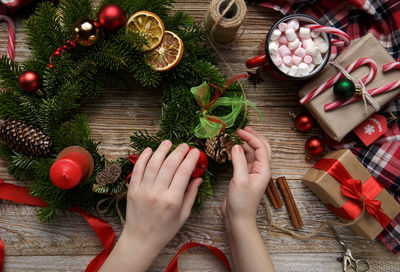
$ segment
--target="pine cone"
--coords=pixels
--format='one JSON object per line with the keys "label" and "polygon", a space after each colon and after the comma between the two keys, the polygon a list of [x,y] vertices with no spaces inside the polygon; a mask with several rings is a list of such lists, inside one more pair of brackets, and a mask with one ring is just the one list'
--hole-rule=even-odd
{"label": "pine cone", "polygon": [[104,186],[108,184],[112,184],[116,182],[121,175],[122,171],[120,165],[116,164],[111,164],[107,166],[97,175],[96,180],[96,181],[99,185]]}
{"label": "pine cone", "polygon": [[50,139],[41,129],[23,121],[13,120],[8,120],[3,123],[0,127],[0,140],[7,144],[11,149],[15,151],[26,155],[39,156],[45,155],[49,153],[52,143]]}
{"label": "pine cone", "polygon": [[235,141],[231,136],[231,135],[225,133],[221,133],[217,135],[206,140],[206,149],[205,151],[208,156],[212,158],[217,162],[221,164],[226,162],[227,160],[231,160],[231,149],[235,143]]}

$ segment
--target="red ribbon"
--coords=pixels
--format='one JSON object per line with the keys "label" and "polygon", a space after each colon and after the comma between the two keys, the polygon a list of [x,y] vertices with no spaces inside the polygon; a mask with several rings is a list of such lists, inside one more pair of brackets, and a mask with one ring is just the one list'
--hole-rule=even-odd
{"label": "red ribbon", "polygon": [[178,256],[183,252],[192,248],[197,247],[204,247],[210,250],[224,263],[228,270],[228,271],[232,271],[229,262],[227,258],[222,251],[217,248],[210,246],[198,243],[191,242],[183,245],[175,256],[170,263],[167,268],[165,272],[178,272]]}
{"label": "red ribbon", "polygon": [[[85,213],[82,209],[78,208],[71,208],[70,211],[79,213],[85,218],[97,235],[104,247],[104,250],[101,252],[90,262],[85,271],[88,272],[97,272],[100,268],[108,256],[112,249],[115,239],[115,234],[112,228],[109,224],[102,220],[92,215]],[[3,199],[19,203],[35,206],[44,207],[48,205],[41,199],[30,196],[28,188],[11,184],[5,183],[0,178],[0,199]],[[0,238],[0,272],[2,271],[2,267],[4,262],[4,246]]]}
{"label": "red ribbon", "polygon": [[5,251],[3,242],[0,237],[0,272],[1,272],[4,264],[4,257],[5,253],[4,253]]}
{"label": "red ribbon", "polygon": [[[134,167],[136,163],[139,158],[139,156],[135,154],[130,154],[127,160],[131,163],[132,163],[133,167]],[[132,170],[125,179],[125,181],[129,181],[133,173],[133,170]]]}
{"label": "red ribbon", "polygon": [[375,200],[376,196],[384,189],[372,176],[363,184],[359,179],[353,179],[347,170],[339,160],[333,159],[320,159],[314,166],[315,169],[323,170],[327,172],[338,181],[341,183],[341,191],[343,195],[348,197],[349,199],[342,207],[338,208],[328,205],[327,208],[337,215],[347,220],[354,220],[359,216],[363,209],[363,199],[364,199],[366,211],[378,221],[384,229],[391,221],[390,217],[385,214],[381,209],[381,201]]}

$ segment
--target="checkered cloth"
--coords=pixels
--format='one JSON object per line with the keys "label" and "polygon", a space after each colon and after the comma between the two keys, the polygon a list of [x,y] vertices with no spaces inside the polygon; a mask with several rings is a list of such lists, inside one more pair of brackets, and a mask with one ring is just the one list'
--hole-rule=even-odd
{"label": "checkered cloth", "polygon": [[[353,40],[357,40],[368,32],[373,34],[396,60],[400,62],[400,0],[394,0],[312,0],[294,1],[276,0],[264,1],[248,1],[261,6],[274,9],[284,14],[305,13],[319,19],[323,25],[336,27],[346,32]],[[395,118],[400,118],[400,98],[390,103],[388,107],[390,111],[381,111],[390,125],[389,131],[368,147],[363,147],[359,140],[352,134],[340,143],[331,143],[330,146],[337,149],[344,148],[352,148],[353,152],[363,164],[382,185],[400,202],[400,121]],[[400,252],[400,214],[381,233],[377,238],[389,249],[395,253]],[[333,57],[339,53],[334,46],[332,50]]]}

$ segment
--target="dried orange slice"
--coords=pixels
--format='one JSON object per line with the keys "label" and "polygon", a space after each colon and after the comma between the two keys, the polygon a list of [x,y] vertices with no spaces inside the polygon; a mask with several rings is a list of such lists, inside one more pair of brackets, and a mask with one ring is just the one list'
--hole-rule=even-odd
{"label": "dried orange slice", "polygon": [[151,12],[147,11],[138,11],[132,15],[129,19],[127,23],[127,30],[135,32],[144,34],[148,41],[148,44],[143,45],[143,51],[149,51],[157,47],[161,42],[163,38],[165,30],[164,25],[160,18],[155,14]]}
{"label": "dried orange slice", "polygon": [[180,61],[182,57],[183,53],[183,43],[181,39],[174,33],[170,31],[165,31],[164,37],[162,41],[158,47],[147,53],[146,61],[154,70],[159,71],[167,71],[175,67]]}

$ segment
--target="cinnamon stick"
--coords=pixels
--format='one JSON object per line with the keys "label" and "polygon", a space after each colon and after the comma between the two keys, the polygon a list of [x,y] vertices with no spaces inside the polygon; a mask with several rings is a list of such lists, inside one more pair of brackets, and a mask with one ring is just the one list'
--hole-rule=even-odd
{"label": "cinnamon stick", "polygon": [[272,204],[275,209],[281,208],[283,205],[282,201],[280,197],[276,186],[272,178],[271,178],[266,189],[266,193]]}
{"label": "cinnamon stick", "polygon": [[294,227],[297,229],[304,225],[301,218],[296,204],[294,200],[291,192],[286,179],[285,177],[279,177],[277,180],[278,185],[280,190],[281,190],[285,203]]}

